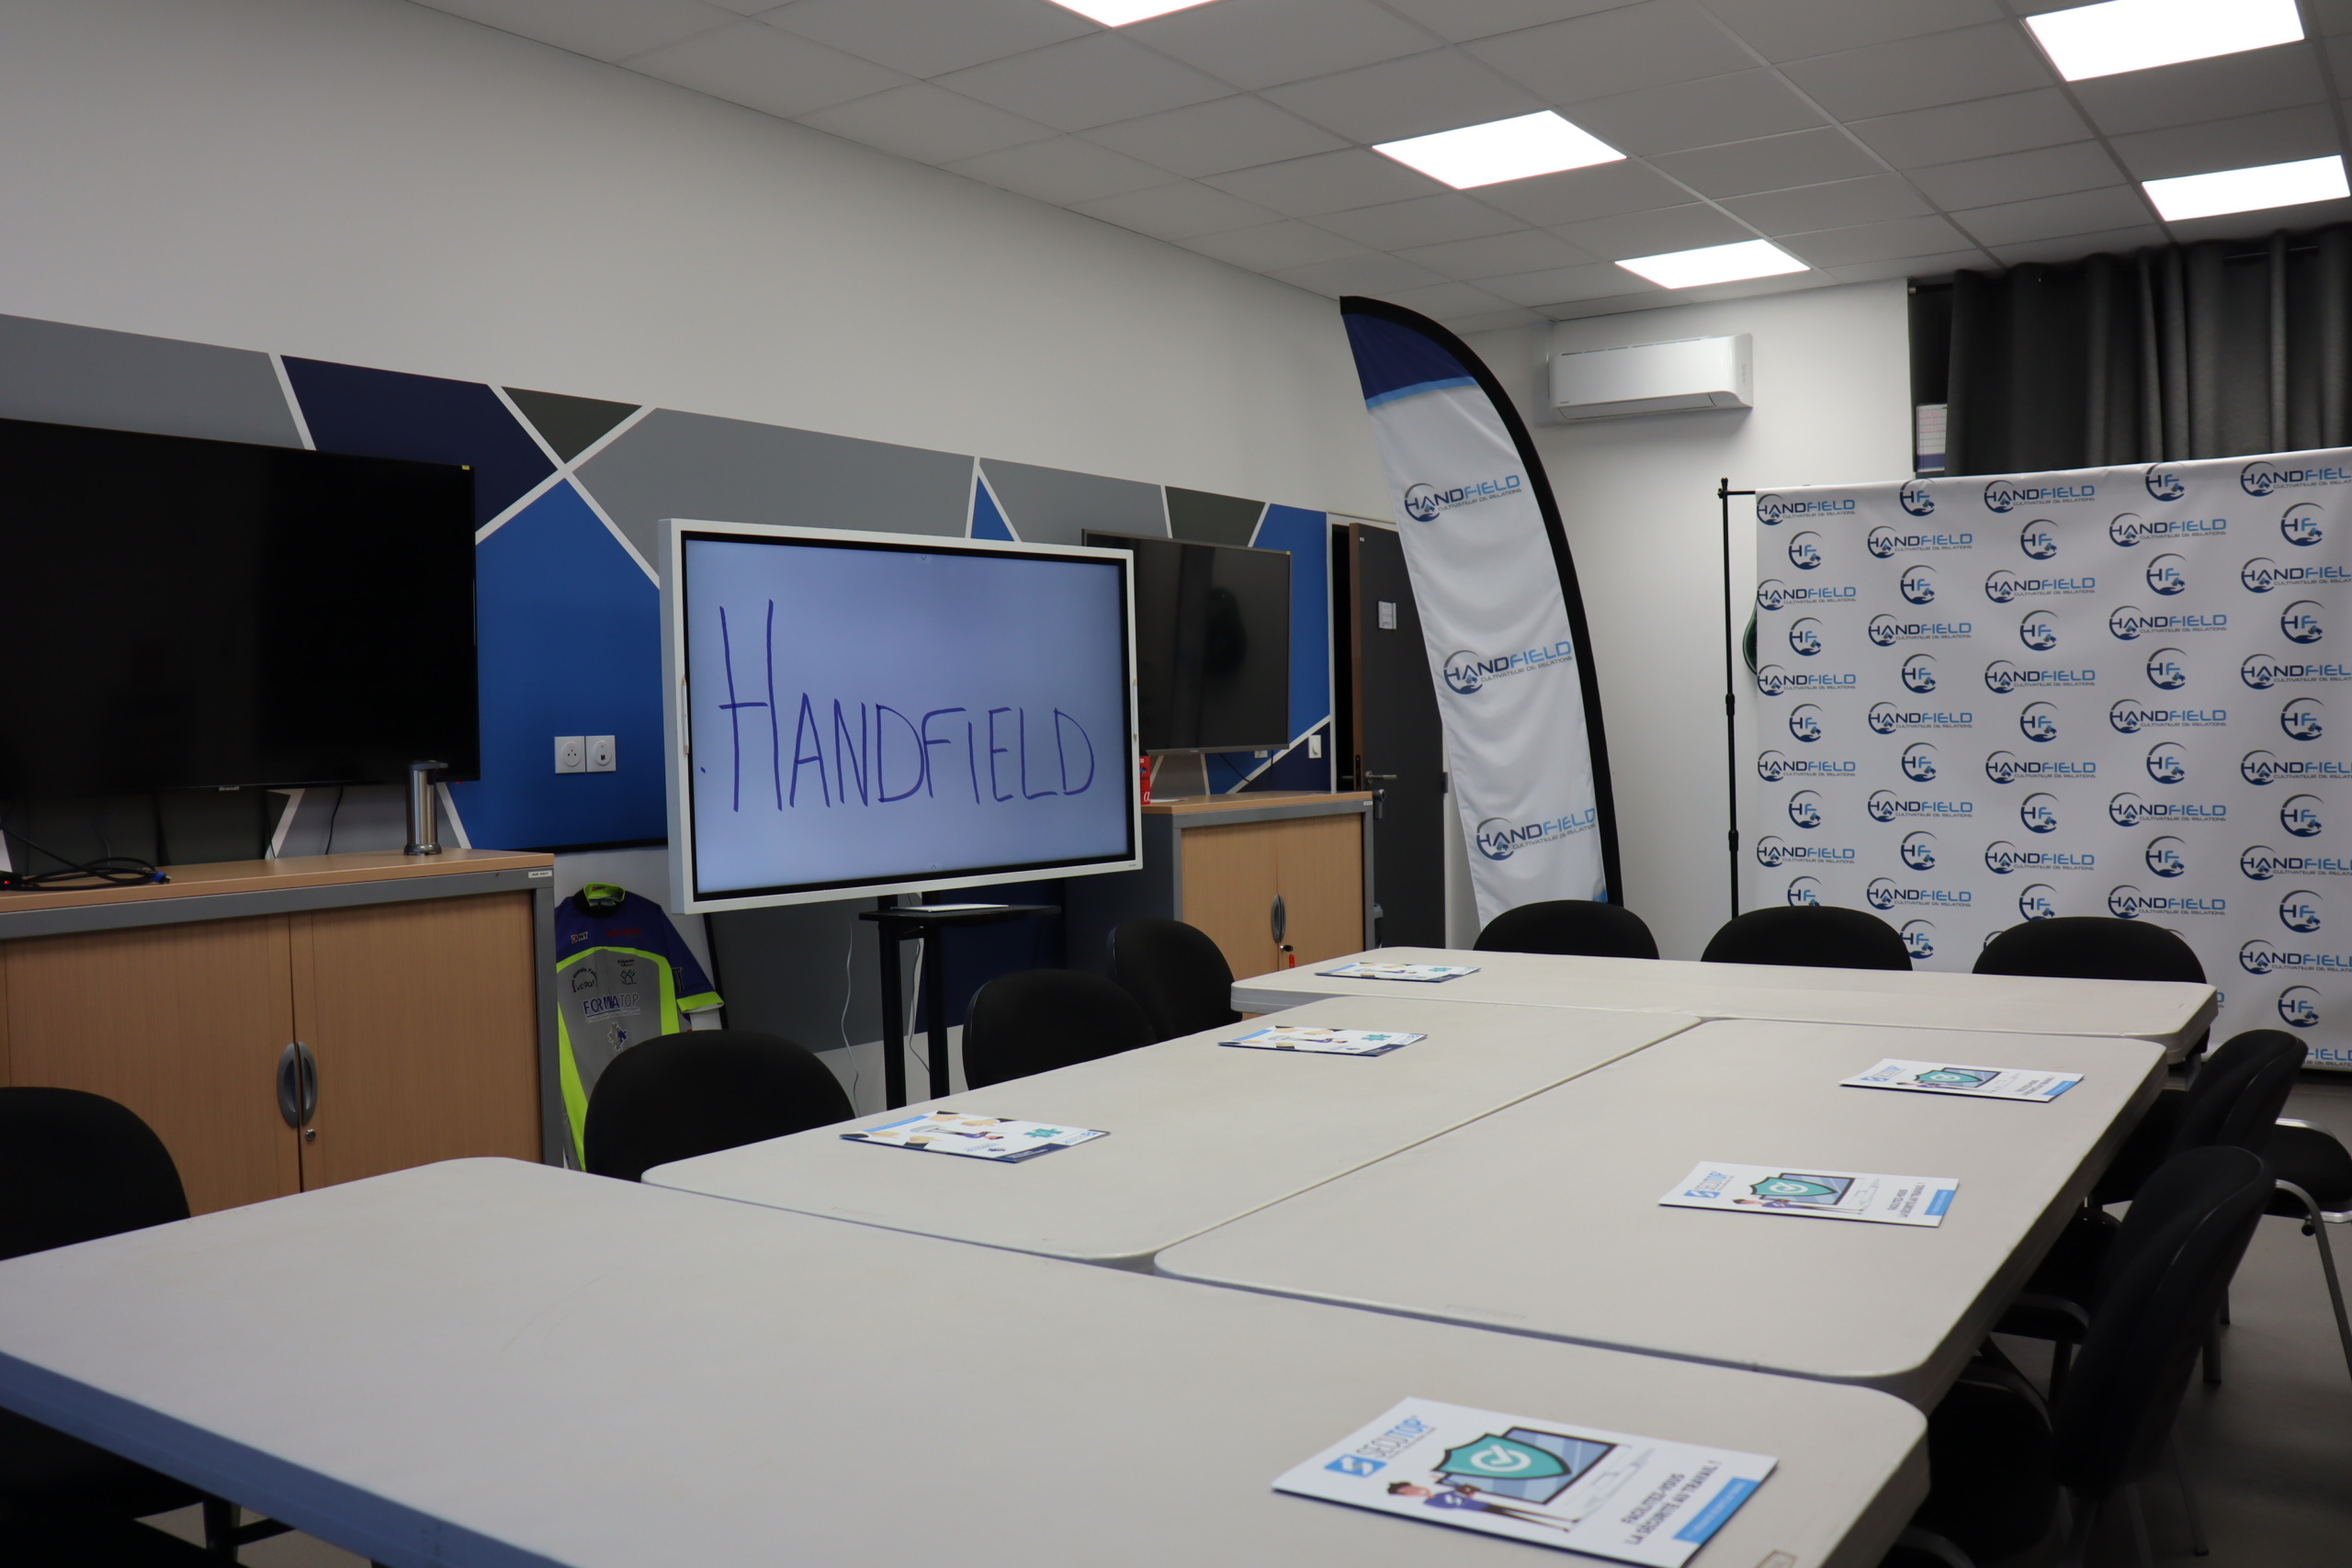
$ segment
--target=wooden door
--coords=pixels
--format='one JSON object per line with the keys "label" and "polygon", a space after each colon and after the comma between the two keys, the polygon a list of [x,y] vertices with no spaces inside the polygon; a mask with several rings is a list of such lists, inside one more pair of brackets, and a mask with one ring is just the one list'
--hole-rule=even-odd
{"label": "wooden door", "polygon": [[1270,821],[1187,828],[1179,834],[1182,870],[1181,918],[1215,940],[1238,979],[1265,974],[1282,965],[1282,956],[1272,935],[1271,910],[1278,887],[1279,838],[1291,822]]}
{"label": "wooden door", "polygon": [[497,1155],[535,1161],[540,1156],[532,896],[520,891],[329,910],[290,917],[295,1023],[318,1063],[318,1108],[302,1147],[303,1186],[312,1188],[449,1158]]}
{"label": "wooden door", "polygon": [[1351,814],[1289,818],[1267,825],[1277,829],[1277,886],[1286,908],[1287,936],[1296,964],[1306,965],[1363,950],[1363,816]]}
{"label": "wooden door", "polygon": [[6,999],[0,1005],[8,1083],[83,1089],[109,1097],[134,1111],[156,1132],[175,1159],[193,1211],[200,1213],[295,1192],[300,1184],[297,1135],[279,1115],[276,1085],[278,1057],[294,1036],[290,995],[288,917],[272,916],[17,940],[0,945]]}

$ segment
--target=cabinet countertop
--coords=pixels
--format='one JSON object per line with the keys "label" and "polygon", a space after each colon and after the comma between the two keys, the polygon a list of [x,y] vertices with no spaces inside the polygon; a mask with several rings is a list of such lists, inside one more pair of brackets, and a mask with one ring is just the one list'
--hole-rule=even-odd
{"label": "cabinet countertop", "polygon": [[39,891],[0,893],[0,915],[28,911],[257,892],[495,871],[552,868],[555,857],[547,853],[452,848],[432,856],[410,856],[394,851],[164,866],[169,883]]}
{"label": "cabinet countertop", "polygon": [[1295,793],[1255,793],[1174,798],[1146,803],[1142,808],[1147,815],[1186,816],[1264,808],[1323,806],[1335,812],[1362,810],[1372,799],[1372,792],[1299,792]]}

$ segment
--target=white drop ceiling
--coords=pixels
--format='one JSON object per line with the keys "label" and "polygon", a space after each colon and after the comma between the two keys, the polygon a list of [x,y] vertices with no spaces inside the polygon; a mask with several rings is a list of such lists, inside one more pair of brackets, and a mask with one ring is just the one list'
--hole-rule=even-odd
{"label": "white drop ceiling", "polygon": [[[2074,84],[2062,82],[2018,18],[2064,6],[2055,0],[1220,0],[1113,30],[1044,0],[419,0],[441,9],[1153,236],[1319,293],[1383,297],[1467,331],[1845,282],[1981,269],[2352,220],[2352,200],[2163,224],[2138,181],[2348,152],[2346,91],[2352,91],[2352,0],[2304,0],[2306,41]],[[1549,108],[1627,153],[1625,161],[1458,192],[1369,150],[1371,144]],[[1745,283],[1663,291],[1612,265],[1619,258],[1768,238],[1816,270]]]}

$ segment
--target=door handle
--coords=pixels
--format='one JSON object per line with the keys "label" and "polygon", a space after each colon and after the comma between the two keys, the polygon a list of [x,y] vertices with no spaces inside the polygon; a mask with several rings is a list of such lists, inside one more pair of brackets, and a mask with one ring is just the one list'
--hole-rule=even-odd
{"label": "door handle", "polygon": [[281,1119],[291,1128],[300,1129],[314,1116],[318,1102],[318,1071],[314,1055],[305,1043],[297,1041],[285,1047],[278,1061],[277,1074],[277,1093]]}
{"label": "door handle", "polygon": [[1293,948],[1286,941],[1287,914],[1285,900],[1282,895],[1276,894],[1271,906],[1270,921],[1272,936],[1279,951],[1284,955],[1285,966],[1295,966],[1296,961]]}

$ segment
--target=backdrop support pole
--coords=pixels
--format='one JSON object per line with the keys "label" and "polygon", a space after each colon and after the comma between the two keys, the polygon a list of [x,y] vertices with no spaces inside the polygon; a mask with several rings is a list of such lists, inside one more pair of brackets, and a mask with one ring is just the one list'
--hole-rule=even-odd
{"label": "backdrop support pole", "polygon": [[1736,721],[1736,634],[1734,630],[1729,500],[1734,495],[1754,495],[1754,490],[1732,490],[1726,477],[1719,479],[1718,496],[1721,519],[1723,628],[1724,664],[1724,706],[1726,745],[1727,863],[1728,867],[1730,914],[1736,919],[1741,911],[1738,889],[1739,829],[1736,797],[1738,776]]}

